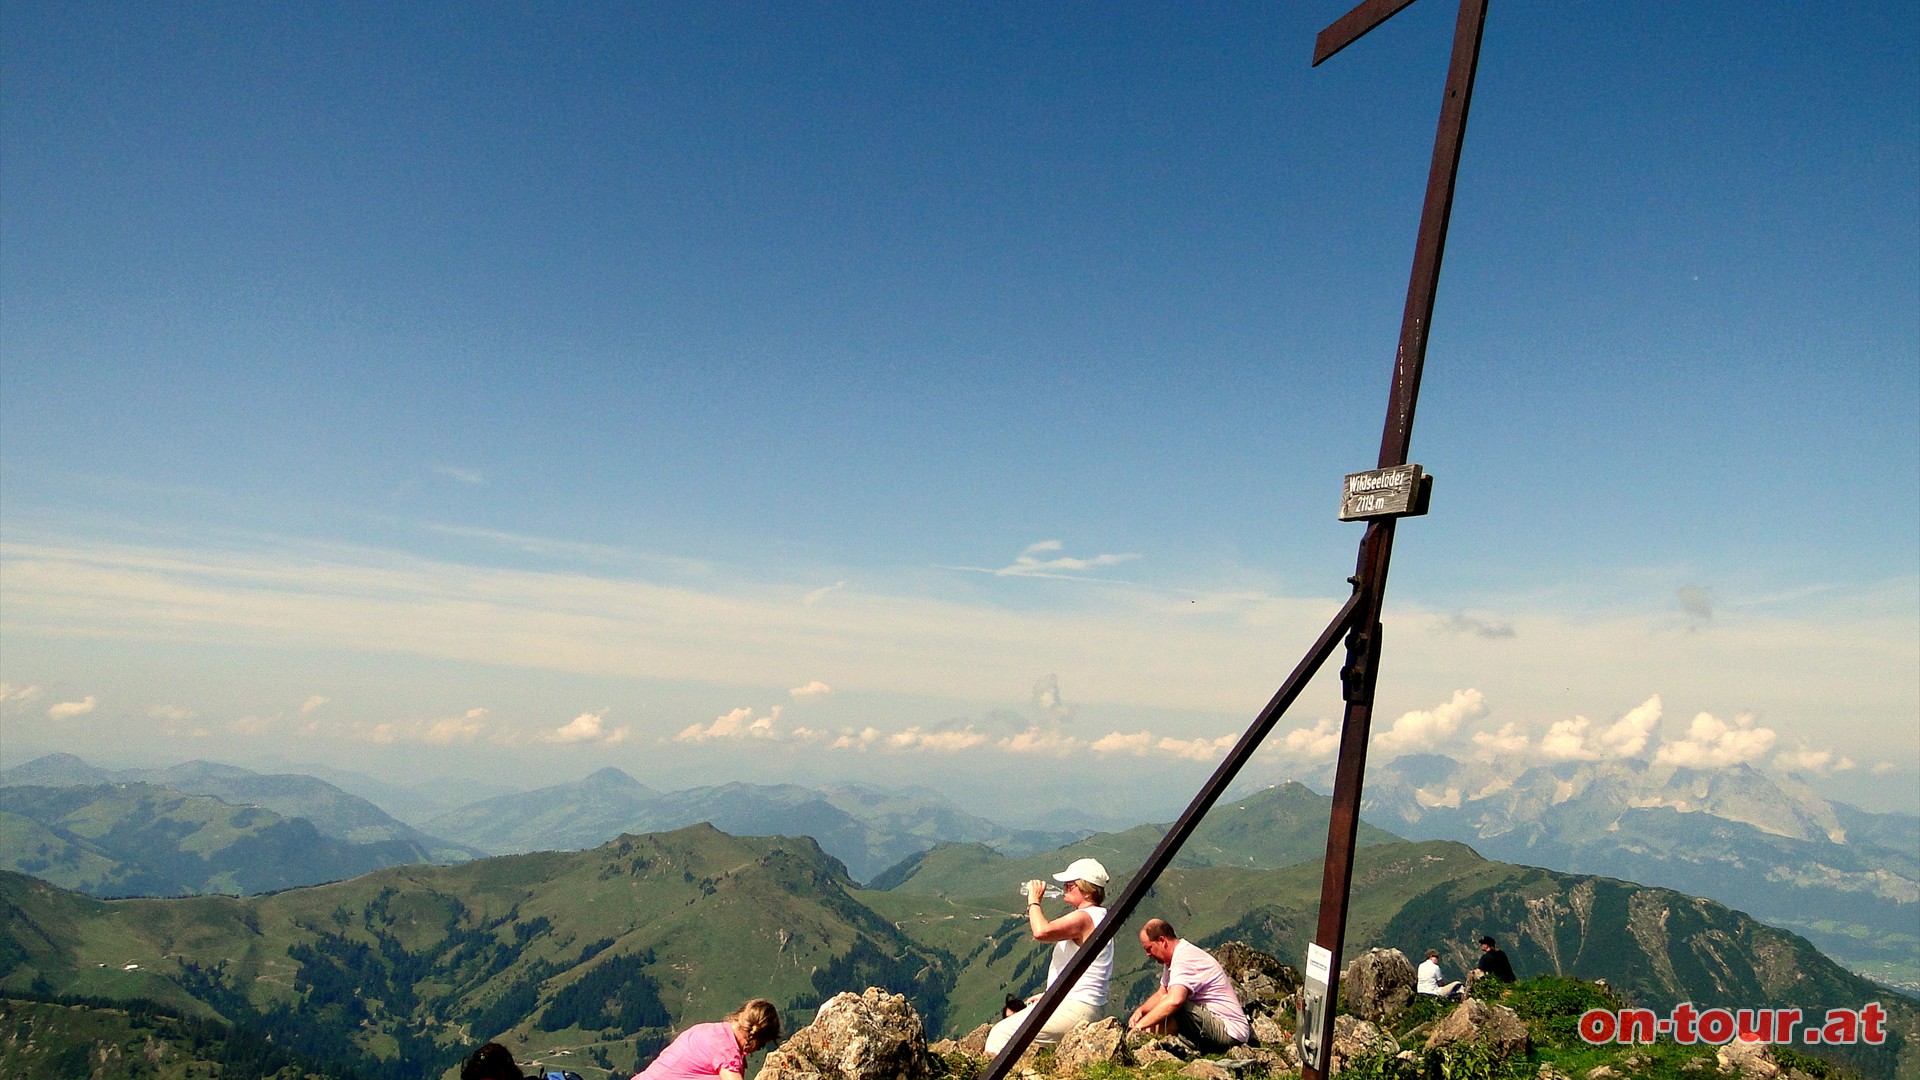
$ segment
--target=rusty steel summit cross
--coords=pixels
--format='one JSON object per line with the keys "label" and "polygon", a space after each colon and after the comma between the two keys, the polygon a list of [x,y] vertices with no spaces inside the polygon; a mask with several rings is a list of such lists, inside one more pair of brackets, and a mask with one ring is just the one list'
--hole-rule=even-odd
{"label": "rusty steel summit cross", "polygon": [[[1347,655],[1340,673],[1345,704],[1316,933],[1306,959],[1297,1035],[1305,1080],[1325,1080],[1336,1005],[1370,725],[1382,645],[1380,618],[1397,518],[1425,514],[1431,478],[1408,460],[1411,432],[1484,23],[1487,0],[1461,0],[1403,316],[1377,468],[1346,477],[1340,518],[1366,521],[1349,598],[1146,861],[1110,905],[1107,916],[1039,1000],[979,1080],[1002,1080],[1104,946],[1111,941],[1208,811],[1344,637]],[[1319,65],[1409,5],[1414,0],[1364,0],[1316,36],[1313,65]]]}

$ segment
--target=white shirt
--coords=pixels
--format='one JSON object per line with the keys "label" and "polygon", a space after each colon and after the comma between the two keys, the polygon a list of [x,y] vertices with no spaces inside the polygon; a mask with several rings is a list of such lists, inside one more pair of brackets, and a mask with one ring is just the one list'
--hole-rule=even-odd
{"label": "white shirt", "polygon": [[1418,980],[1417,991],[1421,994],[1440,996],[1442,992],[1440,988],[1441,970],[1437,960],[1428,957],[1418,966],[1417,973]]}
{"label": "white shirt", "polygon": [[[1068,994],[1066,1000],[1081,1002],[1098,1008],[1107,1004],[1108,986],[1114,959],[1114,944],[1110,940]],[[1050,988],[1081,947],[1071,939],[1055,943],[1045,984]],[[1091,915],[1096,929],[1106,916],[1107,909],[1096,905],[1080,909]]]}

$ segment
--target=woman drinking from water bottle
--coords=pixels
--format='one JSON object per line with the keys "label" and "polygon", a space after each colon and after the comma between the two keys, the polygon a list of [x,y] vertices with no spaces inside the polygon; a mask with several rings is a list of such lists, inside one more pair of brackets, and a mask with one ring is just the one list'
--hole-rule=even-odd
{"label": "woman drinking from water bottle", "polygon": [[[1046,984],[1049,989],[1107,914],[1103,903],[1109,876],[1103,865],[1092,858],[1076,860],[1062,872],[1052,876],[1066,887],[1060,899],[1071,908],[1057,919],[1048,919],[1040,903],[1047,886],[1039,879],[1026,884],[1028,926],[1035,941],[1054,943]],[[1106,1002],[1114,955],[1113,943],[1109,942],[1045,1023],[1031,1045],[1038,1046],[1055,1044],[1078,1023],[1095,1021]],[[1029,1016],[1037,995],[1028,999],[1028,1007],[997,1022],[989,1032],[984,1048],[989,1056],[998,1054]]]}

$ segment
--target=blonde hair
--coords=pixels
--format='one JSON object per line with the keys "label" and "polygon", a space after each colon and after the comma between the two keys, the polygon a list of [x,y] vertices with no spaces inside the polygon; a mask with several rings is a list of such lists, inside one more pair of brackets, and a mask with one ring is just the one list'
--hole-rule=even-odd
{"label": "blonde hair", "polygon": [[1085,880],[1077,880],[1075,883],[1083,895],[1091,899],[1095,905],[1104,904],[1105,888]]}
{"label": "blonde hair", "polygon": [[775,1006],[767,999],[752,999],[743,1004],[739,1009],[725,1017],[726,1021],[758,1047],[768,1046],[780,1039],[781,1025]]}

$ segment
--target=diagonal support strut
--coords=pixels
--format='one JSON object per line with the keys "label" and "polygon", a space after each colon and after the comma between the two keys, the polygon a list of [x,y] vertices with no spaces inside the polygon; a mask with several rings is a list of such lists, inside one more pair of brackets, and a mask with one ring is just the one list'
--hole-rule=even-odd
{"label": "diagonal support strut", "polygon": [[[1381,654],[1381,613],[1396,524],[1391,518],[1371,521],[1360,543],[1352,595],[1147,860],[1112,903],[1106,917],[1038,1001],[979,1080],[1002,1080],[1101,950],[1108,944],[1255,750],[1344,638],[1348,656],[1341,673],[1346,701],[1315,944],[1334,958],[1327,975],[1324,1007],[1302,1018],[1303,1080],[1324,1080],[1338,994],[1339,957],[1343,948],[1371,715]],[[1406,463],[1467,117],[1485,21],[1486,0],[1461,0],[1402,324],[1379,457],[1381,469]],[[1317,36],[1313,62],[1316,67],[1409,5],[1414,0],[1364,0]]]}

